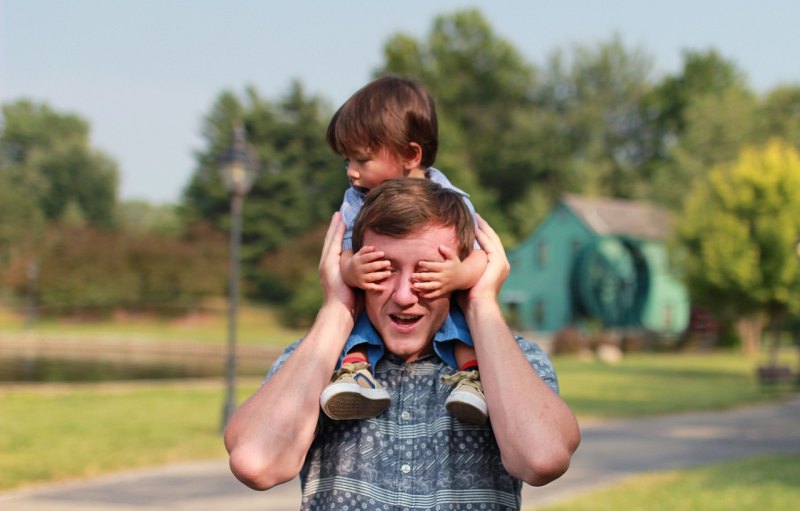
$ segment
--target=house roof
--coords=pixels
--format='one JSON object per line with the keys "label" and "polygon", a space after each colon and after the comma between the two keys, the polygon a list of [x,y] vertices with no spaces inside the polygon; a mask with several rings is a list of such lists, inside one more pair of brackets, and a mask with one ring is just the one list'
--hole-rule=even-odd
{"label": "house roof", "polygon": [[586,226],[599,235],[631,236],[636,238],[653,239],[664,239],[668,237],[672,227],[670,214],[666,209],[644,202],[618,199],[602,198],[592,198],[569,194],[565,194],[561,200]]}

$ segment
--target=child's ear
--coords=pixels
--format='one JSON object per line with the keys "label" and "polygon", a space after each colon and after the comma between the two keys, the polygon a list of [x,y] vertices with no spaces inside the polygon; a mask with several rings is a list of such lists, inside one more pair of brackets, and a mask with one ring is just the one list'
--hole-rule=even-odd
{"label": "child's ear", "polygon": [[411,142],[407,147],[404,156],[404,167],[407,169],[414,169],[419,167],[422,157],[422,149],[420,145],[415,142]]}

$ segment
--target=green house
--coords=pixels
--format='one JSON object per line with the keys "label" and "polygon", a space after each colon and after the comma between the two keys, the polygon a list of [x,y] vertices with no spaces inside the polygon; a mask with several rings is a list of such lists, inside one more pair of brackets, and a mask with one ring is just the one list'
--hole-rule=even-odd
{"label": "green house", "polygon": [[666,210],[644,202],[565,195],[533,233],[509,253],[510,274],[501,291],[500,299],[511,323],[520,330],[543,332],[555,332],[566,326],[578,326],[588,321],[598,322],[607,328],[636,328],[657,334],[672,335],[680,334],[688,325],[690,304],[686,288],[675,276],[670,267],[665,241],[671,230],[670,216]]}

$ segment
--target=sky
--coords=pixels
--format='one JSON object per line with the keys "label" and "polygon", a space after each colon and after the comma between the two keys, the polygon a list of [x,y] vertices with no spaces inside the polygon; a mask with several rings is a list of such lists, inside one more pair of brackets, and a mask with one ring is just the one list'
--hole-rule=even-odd
{"label": "sky", "polygon": [[0,104],[24,98],[46,103],[58,111],[76,113],[90,122],[92,145],[116,160],[120,173],[119,195],[124,200],[140,199],[159,204],[177,202],[194,169],[194,152],[202,149],[201,121],[221,92],[228,90],[240,95],[250,85],[269,101],[283,98],[293,80],[301,81],[307,92],[321,96],[335,108],[370,79],[382,60],[382,47],[389,37],[401,32],[424,40],[436,16],[468,8],[479,9],[498,37],[506,38],[533,66],[543,66],[554,50],[597,44],[618,35],[627,49],[642,49],[654,62],[653,79],[680,71],[683,51],[715,49],[742,69],[754,91],[764,93],[781,84],[800,84],[800,43],[797,26],[800,15],[800,2],[793,0],[678,0],[657,2],[638,0],[394,0],[0,0]]}

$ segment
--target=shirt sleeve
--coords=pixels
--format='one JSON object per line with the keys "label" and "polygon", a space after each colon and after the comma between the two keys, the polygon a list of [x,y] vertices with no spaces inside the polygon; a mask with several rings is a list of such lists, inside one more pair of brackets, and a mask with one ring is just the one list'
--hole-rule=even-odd
{"label": "shirt sleeve", "polygon": [[343,240],[342,247],[342,251],[352,250],[352,240],[354,223],[363,203],[363,196],[351,187],[346,190],[344,196],[342,204],[340,208],[340,212],[346,228]]}
{"label": "shirt sleeve", "polygon": [[286,361],[300,343],[302,339],[296,341],[286,348],[280,356],[274,361],[265,378],[262,384],[267,382],[280,368]]}
{"label": "shirt sleeve", "polygon": [[517,343],[530,364],[539,376],[556,394],[560,393],[559,386],[555,369],[549,357],[541,347],[534,343],[530,342],[519,336],[516,336]]}

